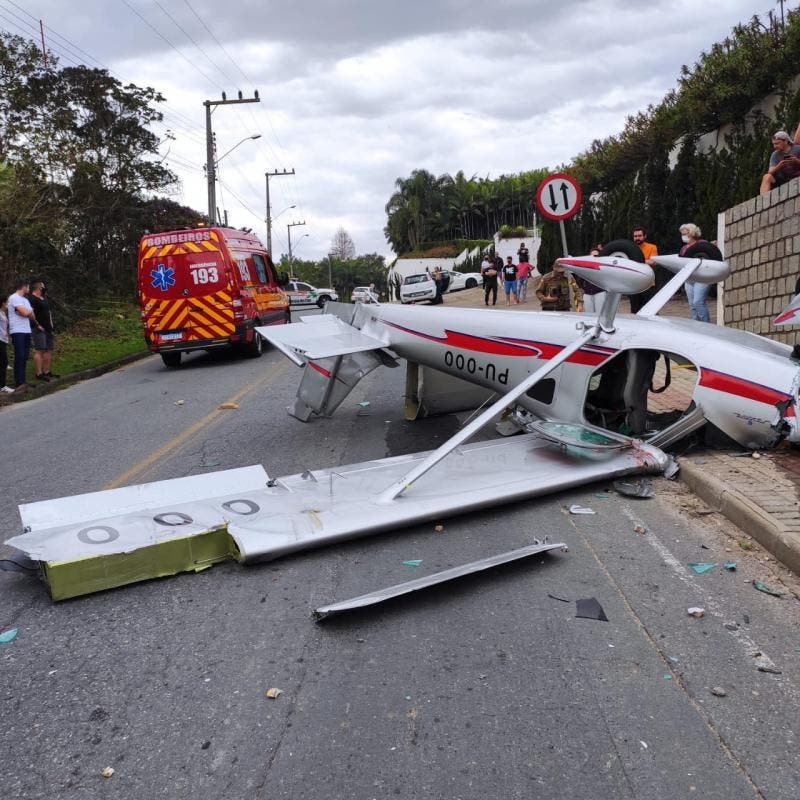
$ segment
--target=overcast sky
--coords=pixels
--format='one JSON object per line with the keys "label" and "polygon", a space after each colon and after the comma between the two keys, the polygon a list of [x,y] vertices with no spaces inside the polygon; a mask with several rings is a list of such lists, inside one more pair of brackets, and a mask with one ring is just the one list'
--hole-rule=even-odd
{"label": "overcast sky", "polygon": [[249,226],[265,238],[264,171],[296,169],[296,176],[270,180],[275,257],[287,251],[287,222],[306,222],[291,230],[296,257],[319,259],[327,253],[334,231],[341,225],[351,234],[358,252],[391,253],[384,237],[385,207],[397,180],[415,169],[491,177],[542,167],[556,168],[587,148],[592,140],[621,131],[626,116],[657,102],[675,85],[682,64],[693,64],[701,52],[726,36],[734,25],[775,7],[767,0],[493,0],[215,0],[0,0],[0,28],[32,36],[43,18],[48,45],[61,55],[61,64],[99,62],[124,81],[156,87],[165,97],[165,124],[176,138],[162,145],[167,164],[182,178],[172,199],[206,210],[204,100],[259,91],[261,103],[221,107],[212,115],[219,157],[251,133],[262,138],[245,142],[222,160],[217,198],[235,226]]}

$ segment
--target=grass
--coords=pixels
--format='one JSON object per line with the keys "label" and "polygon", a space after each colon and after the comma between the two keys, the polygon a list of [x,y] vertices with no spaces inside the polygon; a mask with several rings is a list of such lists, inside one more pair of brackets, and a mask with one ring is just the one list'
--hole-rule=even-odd
{"label": "grass", "polygon": [[[63,333],[56,332],[56,344],[51,370],[62,376],[68,375],[105,364],[127,355],[142,352],[146,349],[138,306],[131,303],[105,303],[100,307],[87,312],[85,318]],[[27,377],[35,384],[32,353],[27,366]],[[13,360],[9,345],[9,362]],[[11,382],[10,371],[7,382]]]}

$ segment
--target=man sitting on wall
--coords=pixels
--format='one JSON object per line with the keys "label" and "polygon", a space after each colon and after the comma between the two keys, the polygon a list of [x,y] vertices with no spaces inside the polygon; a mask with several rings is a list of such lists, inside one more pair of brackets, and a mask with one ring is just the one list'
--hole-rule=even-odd
{"label": "man sitting on wall", "polygon": [[781,185],[791,179],[800,175],[800,126],[798,126],[793,143],[786,131],[777,131],[772,138],[773,152],[770,158],[768,171],[762,178],[760,189],[760,194],[764,194]]}

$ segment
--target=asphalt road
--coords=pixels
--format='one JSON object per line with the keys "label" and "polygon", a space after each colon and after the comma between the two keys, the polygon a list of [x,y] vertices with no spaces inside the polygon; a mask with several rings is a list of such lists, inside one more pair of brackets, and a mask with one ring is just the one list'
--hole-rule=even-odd
{"label": "asphalt road", "polygon": [[[800,722],[799,583],[757,549],[746,553],[736,542],[743,535],[705,509],[678,484],[657,480],[655,500],[626,500],[601,485],[444,521],[444,531],[425,525],[247,568],[234,563],[55,604],[35,577],[0,571],[0,629],[19,628],[17,640],[0,648],[0,798],[79,800],[86,798],[509,798],[784,799],[800,797],[797,751]],[[7,536],[20,532],[16,503],[258,463],[274,476],[429,448],[456,430],[461,421],[453,416],[408,424],[402,417],[403,370],[378,370],[362,381],[334,418],[304,425],[285,415],[301,373],[273,350],[258,360],[196,354],[179,370],[166,370],[155,357],[54,394],[0,412],[3,472],[0,520]],[[543,536],[569,544],[569,552],[532,560],[316,625],[309,614],[313,607],[530,543]],[[575,605],[547,595],[570,599],[597,597],[610,621],[575,619]],[[737,570],[694,575],[687,562],[737,560]],[[753,577],[783,589],[782,600],[755,591]],[[574,502],[595,508],[595,516],[570,516],[564,508]],[[687,616],[690,605],[706,608],[702,620]],[[781,673],[760,672],[756,665],[772,662]],[[275,701],[265,697],[270,686],[284,691]],[[407,559],[423,559],[417,569],[401,565]],[[223,401],[237,402],[239,409],[219,410]]]}

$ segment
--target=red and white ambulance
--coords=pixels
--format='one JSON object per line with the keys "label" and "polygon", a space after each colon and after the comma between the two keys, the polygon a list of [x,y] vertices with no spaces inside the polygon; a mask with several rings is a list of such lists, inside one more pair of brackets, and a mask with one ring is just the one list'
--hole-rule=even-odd
{"label": "red and white ambulance", "polygon": [[182,352],[234,345],[240,346],[252,357],[261,356],[262,340],[255,330],[256,325],[284,324],[289,322],[289,302],[281,287],[288,283],[288,275],[279,276],[265,248],[254,234],[229,228],[211,227],[147,234],[140,241],[138,261],[138,288],[145,339],[150,350],[159,353],[167,367],[179,366]]}

